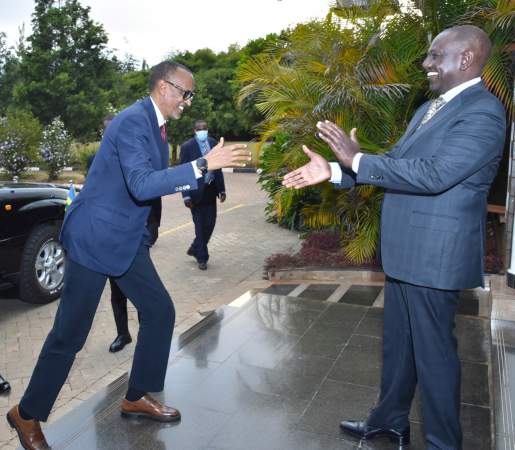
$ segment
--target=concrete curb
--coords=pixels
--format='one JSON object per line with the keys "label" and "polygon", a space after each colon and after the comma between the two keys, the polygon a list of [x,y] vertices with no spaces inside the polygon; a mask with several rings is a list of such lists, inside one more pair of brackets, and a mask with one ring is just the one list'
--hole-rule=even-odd
{"label": "concrete curb", "polygon": [[307,268],[273,270],[267,272],[267,277],[269,281],[288,280],[297,280],[301,279],[305,280],[322,281],[356,281],[379,282],[384,282],[385,276],[381,270],[359,269],[326,269],[305,267]]}
{"label": "concrete curb", "polygon": [[[385,280],[385,274],[380,269],[376,270],[368,269],[333,269],[313,268],[307,267],[298,269],[285,269],[267,272],[267,277],[269,281],[280,283],[290,281],[305,282],[309,281],[314,282],[334,282],[347,285],[358,284],[383,285]],[[485,275],[485,287],[481,287],[464,290],[472,292],[478,301],[478,317],[487,318],[491,318],[492,314],[492,308],[496,295],[496,288],[492,289],[492,285],[499,282],[499,279],[504,280],[503,276],[495,275]]]}
{"label": "concrete curb", "polygon": [[222,171],[226,173],[261,173],[261,169],[257,168],[245,167],[241,168],[223,168]]}

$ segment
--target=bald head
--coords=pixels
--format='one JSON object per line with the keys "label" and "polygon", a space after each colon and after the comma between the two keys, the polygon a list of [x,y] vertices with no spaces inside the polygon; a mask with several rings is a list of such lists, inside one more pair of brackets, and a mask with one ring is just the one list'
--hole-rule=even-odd
{"label": "bald head", "polygon": [[479,28],[471,25],[451,27],[438,34],[432,42],[426,58],[423,63],[424,70],[426,70],[431,90],[438,94],[442,94],[459,85],[480,76],[489,57],[491,49],[491,41],[485,32]]}
{"label": "bald head", "polygon": [[452,34],[456,44],[462,48],[462,51],[470,51],[474,54],[473,65],[477,67],[479,77],[490,55],[492,46],[491,41],[487,34],[481,29],[472,25],[463,25],[461,26],[456,26],[444,31]]}

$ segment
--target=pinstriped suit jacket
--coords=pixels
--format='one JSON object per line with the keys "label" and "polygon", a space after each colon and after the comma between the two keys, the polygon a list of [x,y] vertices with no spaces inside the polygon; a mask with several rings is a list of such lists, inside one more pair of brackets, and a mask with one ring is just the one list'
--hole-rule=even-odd
{"label": "pinstriped suit jacket", "polygon": [[502,156],[506,127],[505,111],[498,99],[489,92],[482,82],[465,90],[450,101],[427,123],[417,128],[428,107],[429,101],[417,110],[405,133],[391,151],[384,155],[363,155],[356,176],[345,170],[340,188],[351,187],[354,183],[371,184],[385,189],[381,218],[381,252],[383,268],[388,276],[417,285],[439,289],[457,290],[483,285],[483,265],[487,195]]}

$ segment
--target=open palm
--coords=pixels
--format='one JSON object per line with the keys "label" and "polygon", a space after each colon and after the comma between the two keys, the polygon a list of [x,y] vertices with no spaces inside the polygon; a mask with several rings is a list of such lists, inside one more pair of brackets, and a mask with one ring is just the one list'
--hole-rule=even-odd
{"label": "open palm", "polygon": [[312,151],[304,145],[303,150],[310,159],[308,163],[293,171],[285,175],[283,179],[283,185],[289,188],[293,188],[297,189],[321,183],[331,178],[331,172],[329,164],[322,156]]}

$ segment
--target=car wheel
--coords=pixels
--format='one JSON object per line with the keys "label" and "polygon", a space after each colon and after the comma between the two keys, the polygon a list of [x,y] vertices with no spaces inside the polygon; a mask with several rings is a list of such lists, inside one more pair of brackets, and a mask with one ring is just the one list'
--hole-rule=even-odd
{"label": "car wheel", "polygon": [[65,255],[64,250],[59,241],[59,228],[49,224],[39,226],[32,231],[28,238],[23,251],[19,276],[19,287],[20,299],[25,302],[35,304],[46,304],[58,298],[61,294],[63,286],[65,263]]}

